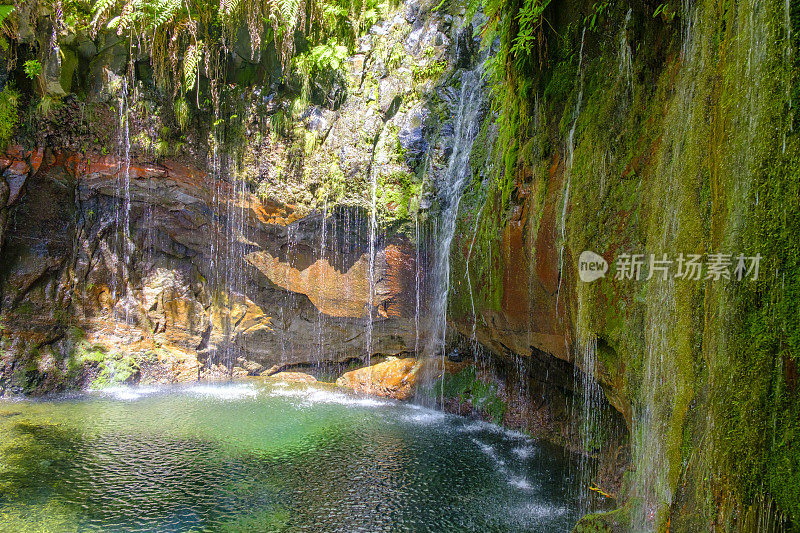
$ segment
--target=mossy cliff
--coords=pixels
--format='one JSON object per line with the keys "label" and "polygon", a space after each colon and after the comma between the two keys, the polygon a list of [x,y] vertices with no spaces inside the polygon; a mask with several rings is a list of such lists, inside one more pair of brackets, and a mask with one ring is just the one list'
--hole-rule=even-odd
{"label": "mossy cliff", "polygon": [[[800,524],[800,429],[797,364],[800,353],[800,139],[796,126],[800,9],[796,3],[701,0],[691,3],[553,2],[542,12],[546,23],[538,35],[541,56],[510,52],[519,33],[518,2],[506,2],[497,42],[504,64],[493,70],[502,93],[482,130],[488,139],[496,139],[493,151],[476,142],[473,186],[464,199],[454,254],[454,279],[468,288],[451,295],[451,320],[456,328],[501,353],[541,357],[542,352],[571,362],[601,383],[606,398],[624,417],[630,430],[632,460],[616,514],[585,519],[577,530],[652,529],[660,531],[749,530]],[[679,254],[700,254],[707,264],[714,253],[731,254],[730,278],[676,279]],[[590,283],[579,281],[578,259],[585,249],[601,254],[610,266],[606,276]],[[621,254],[645,254],[641,279],[616,279]],[[739,281],[734,271],[739,254],[761,257],[757,280],[752,270]],[[674,260],[666,281],[659,272],[647,281],[650,254]],[[589,406],[581,392],[581,372],[576,373],[576,404]]]}

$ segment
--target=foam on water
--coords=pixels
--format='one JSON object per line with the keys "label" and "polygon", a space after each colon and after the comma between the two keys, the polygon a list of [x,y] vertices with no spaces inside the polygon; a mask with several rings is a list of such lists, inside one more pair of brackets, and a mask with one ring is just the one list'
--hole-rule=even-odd
{"label": "foam on water", "polygon": [[517,446],[510,451],[520,459],[524,460],[531,457],[536,454],[536,449],[531,446]]}
{"label": "foam on water", "polygon": [[282,383],[280,387],[276,386],[273,390],[268,393],[268,396],[272,397],[293,398],[304,398],[308,396],[308,389],[292,389],[286,388],[285,384]]}
{"label": "foam on water", "polygon": [[154,387],[142,387],[120,386],[115,386],[97,390],[97,391],[104,395],[110,396],[118,400],[125,401],[132,401],[159,391]]}
{"label": "foam on water", "polygon": [[[525,491],[534,491],[535,487],[524,475],[520,475],[512,471],[508,468],[505,460],[500,455],[495,446],[483,442],[475,438],[470,439],[477,445],[482,452],[494,462],[497,467],[497,471],[503,475],[509,485],[517,489]],[[515,450],[520,449],[515,447]]]}
{"label": "foam on water", "polygon": [[355,396],[347,394],[309,387],[307,388],[281,388],[270,391],[269,396],[273,397],[294,398],[302,400],[301,406],[312,406],[318,404],[334,404],[347,406],[364,407],[377,407],[393,405],[393,402],[366,397]]}
{"label": "foam on water", "polygon": [[258,390],[251,384],[234,384],[230,385],[196,385],[187,389],[187,392],[194,395],[211,397],[222,400],[236,400],[255,397],[258,395]]}
{"label": "foam on water", "polygon": [[527,441],[532,440],[528,436],[521,432],[515,430],[504,428],[495,424],[479,420],[476,420],[468,423],[460,427],[459,431],[466,433],[476,433],[485,431],[488,432],[502,435],[510,439],[515,439]]}
{"label": "foam on water", "polygon": [[523,476],[515,476],[513,475],[509,477],[508,482],[511,485],[519,489],[529,491],[535,490],[533,486],[528,479]]}
{"label": "foam on water", "polygon": [[446,413],[414,404],[405,404],[404,406],[411,410],[411,414],[403,416],[403,420],[414,423],[425,425],[429,425],[438,424],[444,422],[448,417]]}
{"label": "foam on water", "polygon": [[438,424],[446,420],[446,414],[430,410],[426,410],[424,411],[420,411],[413,414],[404,416],[403,419],[406,421],[419,424],[428,425]]}
{"label": "foam on water", "polygon": [[[482,452],[495,462],[498,466],[503,467],[506,463],[499,456],[497,452],[492,445],[484,443],[477,439],[472,438],[472,441],[479,447]],[[505,471],[502,468],[501,471]]]}

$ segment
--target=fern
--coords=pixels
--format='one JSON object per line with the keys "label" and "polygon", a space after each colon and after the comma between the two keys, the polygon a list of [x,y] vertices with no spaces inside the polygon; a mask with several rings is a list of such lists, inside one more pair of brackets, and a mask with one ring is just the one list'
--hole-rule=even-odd
{"label": "fern", "polygon": [[300,12],[300,0],[273,0],[272,4],[273,10],[277,11],[283,23],[290,29],[294,29],[297,23]]}
{"label": "fern", "polygon": [[147,5],[148,10],[152,11],[154,19],[151,28],[158,29],[173,21],[180,10],[182,5],[182,0],[155,0]]}
{"label": "fern", "polygon": [[334,27],[340,18],[347,18],[349,14],[349,10],[344,7],[338,5],[325,3],[322,7],[322,17],[325,25],[329,27]]}
{"label": "fern", "polygon": [[233,17],[238,11],[240,4],[240,0],[220,0],[219,12],[222,19],[229,19]]}
{"label": "fern", "polygon": [[[352,49],[363,31],[379,20],[390,0],[215,0],[93,0],[90,26],[94,33],[101,29],[111,30],[136,42],[136,48],[150,55],[155,82],[165,90],[172,89],[176,104],[182,105],[186,92],[197,89],[202,64],[204,74],[209,77],[210,98],[215,107],[219,102],[219,74],[239,28],[244,24],[249,30],[252,60],[257,61],[263,46],[262,39],[268,38],[273,45],[284,72],[288,73],[292,66],[300,70],[305,80],[315,70],[342,69],[347,52]],[[305,54],[294,63],[296,34],[305,33]]]}
{"label": "fern", "polygon": [[184,88],[185,91],[189,91],[194,88],[200,62],[202,60],[203,50],[203,41],[199,41],[195,44],[191,44],[185,53],[183,64]]}
{"label": "fern", "polygon": [[3,25],[2,24],[7,17],[15,10],[14,6],[4,5],[0,5],[0,25]]}
{"label": "fern", "polygon": [[518,30],[513,42],[510,52],[514,55],[522,54],[529,55],[533,49],[533,44],[541,35],[543,20],[543,12],[549,4],[551,0],[526,0],[525,4],[517,16],[518,26]]}
{"label": "fern", "polygon": [[96,31],[96,30],[108,16],[112,9],[117,6],[119,0],[96,0],[93,7],[93,17],[89,25]]}

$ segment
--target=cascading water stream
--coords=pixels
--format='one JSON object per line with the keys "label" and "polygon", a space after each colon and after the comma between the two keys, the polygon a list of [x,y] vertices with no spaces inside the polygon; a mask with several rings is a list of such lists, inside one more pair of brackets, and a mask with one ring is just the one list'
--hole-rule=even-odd
{"label": "cascading water stream", "polygon": [[597,337],[580,325],[581,317],[579,321],[574,357],[576,362],[574,378],[576,390],[580,392],[581,410],[579,417],[577,431],[585,453],[579,455],[578,462],[578,500],[581,516],[591,511],[592,507],[590,486],[596,481],[594,464],[591,459],[592,455],[600,452],[601,441],[598,437],[599,428],[601,423],[600,416],[603,399],[603,392],[596,379],[597,357]]}
{"label": "cascading water stream", "polygon": [[626,14],[625,21],[620,33],[620,48],[619,53],[618,76],[625,80],[627,88],[631,86],[633,79],[632,54],[632,49],[627,35],[632,15],[632,8],[629,8]]}
{"label": "cascading water stream", "polygon": [[212,185],[212,223],[210,227],[209,252],[212,290],[214,296],[212,327],[220,329],[210,353],[209,368],[215,366],[217,371],[232,375],[234,363],[242,346],[237,346],[236,327],[236,313],[245,288],[245,275],[243,267],[244,247],[248,241],[246,219],[247,194],[245,181],[236,178],[230,167],[235,159],[222,154],[220,148],[223,138],[218,126],[220,113],[219,109],[215,109],[215,123],[209,163]]}
{"label": "cascading water stream", "polygon": [[456,220],[463,189],[469,178],[469,158],[480,124],[480,115],[486,101],[486,97],[482,88],[482,66],[480,63],[475,69],[463,72],[461,78],[461,88],[456,110],[452,151],[446,170],[437,183],[439,200],[442,207],[440,212],[433,270],[435,283],[431,308],[432,318],[432,327],[428,342],[428,354],[432,356],[439,354],[442,358],[442,371],[444,366],[447,320],[447,305],[450,286],[450,251],[456,228]]}
{"label": "cascading water stream", "polygon": [[[319,261],[322,262],[326,260],[327,232],[328,203],[326,198],[323,205],[321,224],[321,230],[320,253]],[[323,360],[325,355],[325,343],[323,323],[324,321],[324,313],[318,309],[317,338],[317,363]],[[319,306],[324,309],[325,285],[325,269],[320,269],[320,278],[318,286],[318,300],[323,303]]]}

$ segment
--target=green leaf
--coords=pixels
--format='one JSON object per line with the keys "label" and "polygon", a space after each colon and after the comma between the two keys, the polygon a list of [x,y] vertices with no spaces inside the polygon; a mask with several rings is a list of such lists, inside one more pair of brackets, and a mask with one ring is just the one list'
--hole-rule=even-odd
{"label": "green leaf", "polygon": [[0,25],[14,10],[14,6],[6,5],[0,5]]}

